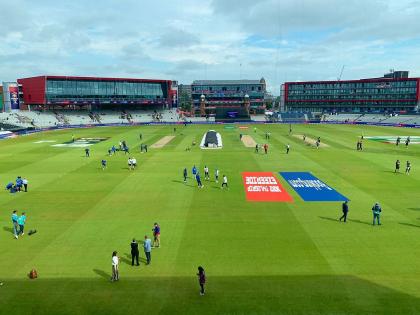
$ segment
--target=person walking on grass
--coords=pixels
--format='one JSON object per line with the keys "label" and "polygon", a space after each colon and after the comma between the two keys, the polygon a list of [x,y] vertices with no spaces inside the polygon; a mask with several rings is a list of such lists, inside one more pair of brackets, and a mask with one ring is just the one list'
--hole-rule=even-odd
{"label": "person walking on grass", "polygon": [[143,245],[146,258],[146,265],[149,265],[151,262],[151,240],[145,234]]}
{"label": "person walking on grass", "polygon": [[184,183],[188,182],[187,181],[187,168],[184,168],[183,173]]}
{"label": "person walking on grass", "polygon": [[266,155],[268,152],[268,144],[267,143],[265,144],[264,145],[263,147]]}
{"label": "person walking on grass", "polygon": [[411,164],[410,161],[407,161],[406,164],[406,172],[405,170],[406,175],[409,175],[410,173],[411,168]]}
{"label": "person walking on grass", "polygon": [[87,148],[85,150],[85,155],[86,157],[90,157],[90,150],[91,149]]}
{"label": "person walking on grass", "polygon": [[256,144],[255,149],[255,153],[259,153],[259,146],[260,145]]}
{"label": "person walking on grass", "polygon": [[217,167],[216,166],[215,173],[215,182],[218,183],[219,177],[219,171]]}
{"label": "person walking on grass", "polygon": [[395,164],[395,168],[394,173],[399,173],[400,167],[400,162],[398,159]]}
{"label": "person walking on grass", "polygon": [[28,182],[29,181],[25,178],[23,178],[22,181],[24,187],[24,191],[27,192]]}
{"label": "person walking on grass", "polygon": [[15,209],[12,213],[11,218],[13,226],[13,230],[14,236],[17,240],[18,238],[18,217],[17,212]]}
{"label": "person walking on grass", "polygon": [[345,223],[346,222],[347,216],[349,210],[348,205],[348,201],[345,201],[342,205],[342,211],[343,215],[342,215],[339,220],[341,223],[342,219]]}
{"label": "person walking on grass", "polygon": [[139,250],[137,241],[136,241],[134,237],[131,243],[130,242],[131,250],[132,266],[134,266],[134,262],[136,259],[136,265],[139,266]]}
{"label": "person walking on grass", "polygon": [[107,161],[103,159],[101,161],[102,170],[105,170],[107,167]]}
{"label": "person walking on grass", "polygon": [[210,180],[209,171],[209,169],[206,165],[204,168],[205,180]]}
{"label": "person walking on grass", "polygon": [[160,247],[160,225],[156,222],[155,222],[152,230],[154,238],[153,243],[153,247],[158,248]]}
{"label": "person walking on grass", "polygon": [[377,221],[377,224],[380,225],[381,225],[380,220],[380,215],[382,210],[380,205],[377,201],[372,208],[373,216],[373,226],[375,225],[375,221]]}
{"label": "person walking on grass", "polygon": [[228,180],[226,175],[223,175],[223,180],[221,188],[223,189],[224,187],[228,188]]}
{"label": "person walking on grass", "polygon": [[290,149],[290,145],[288,143],[286,146],[286,154],[289,154]]}
{"label": "person walking on grass", "polygon": [[197,183],[197,184],[199,188],[203,188],[204,186],[201,181],[201,179],[199,173],[197,172],[195,176]]}
{"label": "person walking on grass", "polygon": [[117,255],[117,251],[114,251],[112,254],[112,273],[111,282],[118,281],[119,279],[119,258]]}
{"label": "person walking on grass", "polygon": [[204,288],[206,281],[206,277],[205,272],[203,267],[199,266],[198,268],[198,272],[197,274],[200,287],[200,294],[202,297],[205,293],[205,288]]}
{"label": "person walking on grass", "polygon": [[18,220],[19,230],[18,234],[22,236],[24,235],[24,228],[26,221],[26,216],[25,211],[24,213],[23,211],[21,216],[19,216]]}

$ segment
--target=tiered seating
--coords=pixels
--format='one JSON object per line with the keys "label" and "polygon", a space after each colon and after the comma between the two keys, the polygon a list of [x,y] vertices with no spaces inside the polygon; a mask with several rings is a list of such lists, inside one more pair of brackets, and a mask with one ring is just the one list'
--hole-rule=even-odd
{"label": "tiered seating", "polygon": [[257,122],[265,122],[269,120],[269,118],[265,115],[250,115],[251,120]]}
{"label": "tiered seating", "polygon": [[27,111],[26,111],[25,110],[24,114],[31,119],[35,127],[40,128],[47,127],[51,127],[59,125],[59,122],[56,117],[54,113],[50,112]]}
{"label": "tiered seating", "polygon": [[188,117],[187,120],[187,122],[215,122],[215,117],[209,117],[208,119],[205,117]]}
{"label": "tiered seating", "polygon": [[367,114],[363,115],[354,121],[356,121],[372,123],[377,123],[381,122],[387,118],[387,117],[381,114]]}
{"label": "tiered seating", "polygon": [[121,112],[113,111],[101,111],[97,113],[99,114],[101,123],[105,124],[118,123],[123,123],[127,124],[128,123],[127,119],[122,117],[121,114]]}
{"label": "tiered seating", "polygon": [[0,130],[3,131],[7,130],[8,131],[12,131],[18,129],[22,128],[21,127],[11,124],[4,123],[0,122]]}
{"label": "tiered seating", "polygon": [[88,112],[84,111],[66,111],[65,114],[63,112],[62,114],[65,115],[67,125],[79,125],[92,124],[99,123],[95,120],[92,120]]}
{"label": "tiered seating", "polygon": [[408,122],[405,123],[416,125],[420,125],[420,116],[413,116],[413,118]]}
{"label": "tiered seating", "polygon": [[4,124],[4,125],[8,125],[13,126],[25,128],[31,127],[30,120],[22,115],[18,115],[14,113],[0,113],[0,122]]}
{"label": "tiered seating", "polygon": [[332,122],[355,122],[374,123],[378,123],[401,124],[420,124],[420,116],[412,115],[402,115],[392,116],[384,114],[334,114],[330,115],[324,115],[323,121]]}
{"label": "tiered seating", "polygon": [[388,117],[382,120],[383,123],[400,124],[404,124],[408,123],[415,118],[415,116],[411,116],[405,115],[403,116],[396,116]]}
{"label": "tiered seating", "polygon": [[289,113],[285,112],[287,113],[282,113],[280,114],[282,122],[304,122],[306,121],[305,114],[303,113]]}
{"label": "tiered seating", "polygon": [[361,117],[363,115],[361,114],[332,114],[330,115],[324,115],[324,121],[337,122],[351,122],[355,121]]}

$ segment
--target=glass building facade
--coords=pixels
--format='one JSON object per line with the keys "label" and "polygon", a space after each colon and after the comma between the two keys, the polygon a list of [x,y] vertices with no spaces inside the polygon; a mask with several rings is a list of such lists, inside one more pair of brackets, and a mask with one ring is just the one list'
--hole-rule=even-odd
{"label": "glass building facade", "polygon": [[410,79],[370,79],[354,81],[303,82],[285,83],[284,88],[284,103],[287,110],[292,111],[301,111],[360,112],[412,111],[418,106],[419,100],[419,79]]}
{"label": "glass building facade", "polygon": [[115,100],[122,101],[135,101],[147,99],[151,100],[167,98],[167,94],[162,84],[156,83],[150,83],[107,81],[95,81],[59,80],[47,80],[46,89],[46,96],[47,102],[57,102],[69,100],[84,101],[111,101]]}
{"label": "glass building facade", "polygon": [[165,80],[132,79],[108,78],[74,77],[43,76],[39,77],[20,79],[17,81],[22,84],[24,100],[27,105],[45,105],[52,106],[56,105],[61,106],[73,105],[78,106],[93,105],[98,108],[106,104],[108,109],[113,105],[123,105],[127,104],[138,105],[173,105],[173,93],[171,87],[171,81]]}

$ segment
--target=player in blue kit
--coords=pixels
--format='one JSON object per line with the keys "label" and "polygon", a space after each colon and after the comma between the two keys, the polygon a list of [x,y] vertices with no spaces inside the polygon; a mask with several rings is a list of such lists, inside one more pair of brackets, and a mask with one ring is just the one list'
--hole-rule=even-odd
{"label": "player in blue kit", "polygon": [[103,159],[101,162],[102,168],[104,171],[107,167],[107,161]]}
{"label": "player in blue kit", "polygon": [[199,173],[197,172],[195,176],[196,178],[197,183],[199,188],[203,188],[204,186],[201,181],[201,179]]}

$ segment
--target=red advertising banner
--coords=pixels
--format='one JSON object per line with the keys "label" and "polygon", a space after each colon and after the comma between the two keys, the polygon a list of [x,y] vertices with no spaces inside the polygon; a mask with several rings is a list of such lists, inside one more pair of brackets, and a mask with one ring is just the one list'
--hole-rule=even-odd
{"label": "red advertising banner", "polygon": [[261,201],[282,202],[293,202],[293,199],[281,185],[277,178],[270,172],[244,172],[242,176],[248,202],[249,201],[256,201],[263,202]]}

